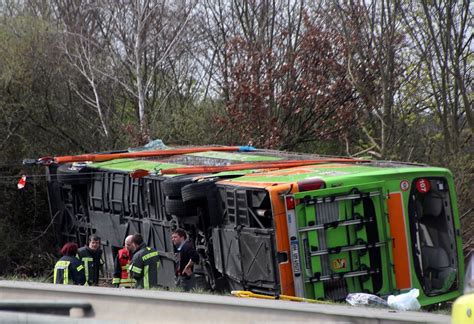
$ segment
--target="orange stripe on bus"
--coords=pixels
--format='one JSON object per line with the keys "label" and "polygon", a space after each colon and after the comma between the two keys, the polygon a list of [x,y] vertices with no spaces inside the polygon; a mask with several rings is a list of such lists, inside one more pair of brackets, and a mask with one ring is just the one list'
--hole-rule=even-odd
{"label": "orange stripe on bus", "polygon": [[242,181],[235,181],[231,179],[229,180],[222,180],[218,182],[218,184],[233,185],[231,186],[240,187],[259,188],[266,188],[268,187],[277,184],[274,182],[262,182]]}
{"label": "orange stripe on bus", "polygon": [[396,286],[398,289],[411,288],[410,268],[410,264],[408,246],[408,242],[406,232],[406,224],[403,201],[401,193],[390,193],[388,201],[388,210],[391,235],[393,239],[393,244],[392,249],[394,262],[394,266],[396,282]]}
{"label": "orange stripe on bus", "polygon": [[100,153],[69,156],[60,156],[54,158],[54,162],[60,164],[65,163],[90,161],[99,162],[123,158],[139,158],[152,157],[176,155],[212,151],[221,151],[225,152],[240,151],[242,147],[236,146],[218,146],[214,147],[197,147],[168,149],[164,149],[149,151],[129,152],[101,154]]}
{"label": "orange stripe on bus", "polygon": [[266,188],[270,194],[275,228],[275,239],[277,247],[277,252],[286,253],[287,257],[287,262],[283,262],[278,264],[279,269],[281,292],[282,295],[286,295],[295,296],[293,277],[293,273],[290,258],[290,247],[288,235],[287,220],[285,205],[284,201],[281,196],[282,193],[288,193],[295,192],[298,187],[294,184],[283,184]]}
{"label": "orange stripe on bus", "polygon": [[346,158],[331,158],[327,159],[303,160],[283,160],[266,162],[239,163],[235,164],[218,166],[200,165],[159,170],[162,175],[177,174],[187,174],[210,173],[244,170],[259,169],[285,169],[304,166],[343,162],[350,163],[355,163],[366,162],[369,160],[362,160]]}

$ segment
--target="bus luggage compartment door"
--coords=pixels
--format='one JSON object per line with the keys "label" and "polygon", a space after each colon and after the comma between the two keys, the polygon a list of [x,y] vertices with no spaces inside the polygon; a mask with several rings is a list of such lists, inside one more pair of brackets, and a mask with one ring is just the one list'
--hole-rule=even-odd
{"label": "bus luggage compartment door", "polygon": [[226,276],[232,282],[229,282],[233,288],[248,289],[259,291],[273,292],[276,288],[276,273],[274,257],[275,252],[273,231],[268,229],[242,228],[221,228],[213,230],[213,246],[217,270]]}
{"label": "bus luggage compartment door", "polygon": [[385,199],[383,195],[382,182],[376,182],[351,186],[302,192],[286,196],[288,229],[291,249],[291,260],[293,268],[296,294],[302,297],[338,300],[344,299],[351,292],[383,293],[390,292],[392,279],[389,250],[387,244],[388,232],[387,232]]}

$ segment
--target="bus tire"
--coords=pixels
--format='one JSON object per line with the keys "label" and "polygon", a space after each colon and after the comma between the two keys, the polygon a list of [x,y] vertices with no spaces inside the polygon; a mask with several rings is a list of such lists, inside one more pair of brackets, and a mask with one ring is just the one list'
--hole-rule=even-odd
{"label": "bus tire", "polygon": [[207,199],[209,191],[215,186],[217,179],[213,178],[208,180],[206,179],[199,182],[189,184],[181,188],[181,194],[183,202],[189,204],[197,201],[201,201]]}
{"label": "bus tire", "polygon": [[181,175],[177,176],[167,179],[164,181],[162,183],[161,189],[164,195],[169,197],[180,198],[181,196],[181,191],[184,186],[191,184],[198,175],[190,174],[192,175]]}
{"label": "bus tire", "polygon": [[175,199],[168,197],[166,197],[165,202],[165,210],[168,215],[173,215],[179,218],[185,217],[194,216],[198,213],[197,212],[196,208],[192,208],[188,206],[180,199]]}

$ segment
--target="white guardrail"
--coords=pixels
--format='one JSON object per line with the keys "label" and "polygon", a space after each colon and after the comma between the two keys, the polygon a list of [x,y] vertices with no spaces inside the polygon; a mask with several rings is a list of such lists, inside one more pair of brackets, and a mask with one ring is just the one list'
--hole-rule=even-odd
{"label": "white guardrail", "polygon": [[[0,319],[0,323],[51,323],[52,319],[56,323],[172,323],[215,323],[234,322],[243,323],[278,322],[314,322],[387,323],[450,323],[450,317],[446,315],[431,314],[424,312],[402,312],[384,309],[360,308],[343,305],[314,304],[275,300],[266,300],[228,296],[158,291],[150,291],[110,288],[55,285],[34,282],[14,281],[0,281]],[[52,310],[57,315],[30,313],[42,309]],[[68,308],[69,315],[64,316],[64,308]]]}

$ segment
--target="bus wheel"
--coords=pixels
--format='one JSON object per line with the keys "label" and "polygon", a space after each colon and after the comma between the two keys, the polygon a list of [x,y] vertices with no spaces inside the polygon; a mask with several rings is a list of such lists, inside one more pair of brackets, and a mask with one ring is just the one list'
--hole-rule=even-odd
{"label": "bus wheel", "polygon": [[196,176],[197,175],[184,175],[180,176],[176,176],[168,179],[162,182],[162,191],[165,196],[172,197],[180,198],[181,196],[181,189],[185,186],[191,184]]}
{"label": "bus wheel", "polygon": [[165,202],[165,210],[168,215],[173,215],[179,217],[184,217],[193,216],[197,215],[197,211],[196,208],[193,208],[188,206],[180,199],[173,199],[169,197],[166,197]]}
{"label": "bus wheel", "polygon": [[206,199],[209,191],[215,186],[215,182],[219,179],[215,178],[210,179],[204,179],[198,182],[189,184],[185,186],[181,189],[182,198],[183,202],[188,203],[188,204],[196,201],[200,201]]}

